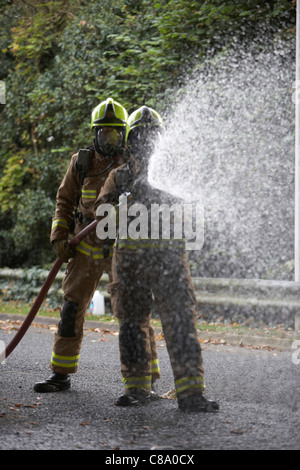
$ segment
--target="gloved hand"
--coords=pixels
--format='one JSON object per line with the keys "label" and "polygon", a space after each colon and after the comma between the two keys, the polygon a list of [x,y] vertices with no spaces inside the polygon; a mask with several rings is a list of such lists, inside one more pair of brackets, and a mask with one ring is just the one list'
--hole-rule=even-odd
{"label": "gloved hand", "polygon": [[149,199],[149,195],[152,195],[153,189],[150,185],[147,180],[144,176],[142,176],[135,179],[131,187],[131,193],[134,199],[138,200],[141,203],[143,203],[144,199]]}
{"label": "gloved hand", "polygon": [[53,247],[55,251],[58,258],[67,263],[69,259],[75,256],[76,252],[75,248],[72,247],[67,239],[62,239],[64,240],[57,240],[53,241]]}

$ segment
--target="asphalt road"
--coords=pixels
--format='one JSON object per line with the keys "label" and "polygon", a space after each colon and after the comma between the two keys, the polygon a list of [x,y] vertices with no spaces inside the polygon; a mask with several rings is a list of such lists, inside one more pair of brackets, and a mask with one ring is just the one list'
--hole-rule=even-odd
{"label": "asphalt road", "polygon": [[[221,410],[215,414],[182,413],[178,411],[175,399],[162,399],[147,406],[135,408],[122,408],[114,406],[114,400],[123,391],[120,372],[117,331],[96,331],[86,330],[78,372],[73,377],[71,390],[63,393],[47,394],[36,394],[33,389],[34,383],[47,377],[50,371],[48,366],[53,344],[53,328],[31,326],[19,345],[0,367],[0,450],[102,450],[102,458],[115,458],[119,455],[138,455],[143,450],[155,456],[165,451],[177,455],[197,455],[197,450],[300,450],[300,364],[294,364],[292,358],[293,350],[265,350],[218,344],[204,344],[203,354],[206,378],[206,395],[217,400]],[[173,380],[164,340],[158,340],[158,350],[162,375],[157,390],[162,394],[173,388]],[[0,340],[8,344],[16,331],[0,329]]]}

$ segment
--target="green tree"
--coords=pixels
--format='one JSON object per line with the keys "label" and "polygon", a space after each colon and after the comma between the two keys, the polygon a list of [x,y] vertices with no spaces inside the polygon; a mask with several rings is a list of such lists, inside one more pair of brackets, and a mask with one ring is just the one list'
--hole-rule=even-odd
{"label": "green tree", "polygon": [[[260,0],[202,1],[172,0],[106,0],[98,1],[62,0],[54,1],[32,0],[0,0],[0,79],[6,84],[6,105],[0,105],[0,265],[39,264],[51,259],[48,238],[56,191],[72,154],[91,142],[92,136],[89,126],[91,109],[109,96],[121,102],[130,112],[140,105],[146,103],[163,113],[171,104],[174,90],[182,86],[186,77],[204,57],[213,56],[224,48],[251,39],[259,33],[262,45],[265,41],[263,28],[291,30],[295,24],[295,1],[289,0],[264,1]],[[39,251],[33,251],[33,240],[39,247]]]}

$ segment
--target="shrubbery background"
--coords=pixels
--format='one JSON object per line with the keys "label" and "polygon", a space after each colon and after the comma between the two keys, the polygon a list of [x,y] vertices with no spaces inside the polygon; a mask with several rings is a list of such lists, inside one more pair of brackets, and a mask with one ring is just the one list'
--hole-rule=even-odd
{"label": "shrubbery background", "polygon": [[258,35],[266,27],[274,30],[282,29],[289,34],[295,34],[295,1],[289,0],[270,1],[244,0],[221,1],[151,0],[88,0],[62,0],[47,2],[41,0],[15,1],[0,1],[0,78],[6,85],[6,104],[0,107],[0,266],[19,267],[42,266],[53,261],[53,254],[48,240],[57,189],[71,156],[78,148],[90,144],[92,137],[89,127],[91,110],[101,101],[110,96],[124,104],[129,113],[142,104],[152,106],[163,114],[171,104],[173,92],[182,85],[184,78],[203,57],[208,56],[212,58],[224,48],[230,48],[232,41],[245,42]]}

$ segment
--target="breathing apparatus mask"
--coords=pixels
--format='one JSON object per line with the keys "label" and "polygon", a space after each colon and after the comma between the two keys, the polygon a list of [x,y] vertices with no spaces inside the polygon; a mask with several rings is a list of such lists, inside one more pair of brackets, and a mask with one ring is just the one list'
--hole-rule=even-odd
{"label": "breathing apparatus mask", "polygon": [[91,128],[95,130],[95,134],[94,145],[97,152],[103,156],[108,158],[119,157],[124,154],[126,133],[128,128],[127,120],[128,118],[128,113],[122,105],[111,98],[106,99],[108,100],[102,102],[93,110],[91,118]]}
{"label": "breathing apparatus mask", "polygon": [[150,158],[153,153],[157,141],[161,136],[163,129],[163,122],[159,114],[153,109],[147,106],[142,106],[131,114],[128,119],[129,129],[127,136],[127,141],[128,147],[135,160],[140,164],[138,165],[147,168]]}
{"label": "breathing apparatus mask", "polygon": [[139,126],[141,127],[134,128],[130,133],[128,139],[128,145],[135,159],[140,161],[149,160],[149,159],[153,152],[156,144],[161,135],[159,127]]}
{"label": "breathing apparatus mask", "polygon": [[125,132],[124,128],[119,127],[107,126],[102,126],[100,127],[96,127],[95,134],[95,147],[98,153],[102,154],[103,156],[108,157],[120,156],[124,150],[124,146]]}

